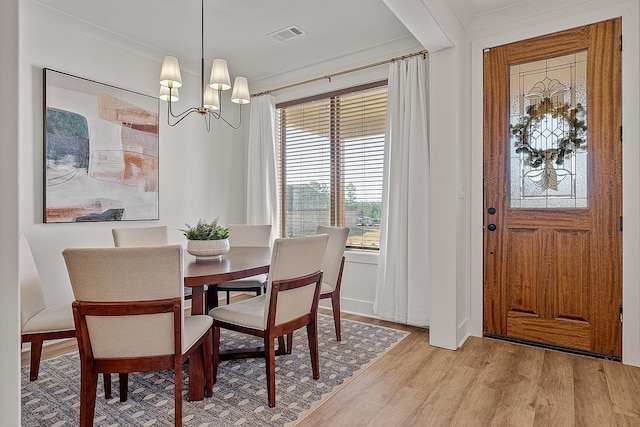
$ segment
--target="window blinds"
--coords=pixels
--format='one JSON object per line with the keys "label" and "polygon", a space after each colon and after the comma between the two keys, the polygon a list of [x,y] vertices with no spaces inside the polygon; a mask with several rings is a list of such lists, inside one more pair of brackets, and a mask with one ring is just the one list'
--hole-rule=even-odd
{"label": "window blinds", "polygon": [[349,247],[377,248],[379,244],[380,216],[386,113],[387,90],[386,81],[309,99],[278,105],[278,159],[283,236],[292,237],[314,234],[318,225],[350,226]]}

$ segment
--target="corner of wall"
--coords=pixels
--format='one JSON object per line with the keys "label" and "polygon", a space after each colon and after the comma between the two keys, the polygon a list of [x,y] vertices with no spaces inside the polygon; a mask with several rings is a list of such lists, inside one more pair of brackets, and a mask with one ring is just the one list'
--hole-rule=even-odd
{"label": "corner of wall", "polygon": [[18,253],[19,212],[18,181],[19,113],[16,106],[20,104],[19,89],[19,37],[20,9],[18,0],[3,0],[0,4],[0,26],[2,33],[0,40],[0,71],[7,84],[0,101],[0,140],[3,141],[0,158],[0,197],[3,202],[2,222],[0,220],[0,274],[4,283],[0,292],[0,311],[2,318],[2,328],[0,332],[0,340],[3,344],[0,354],[0,362],[4,368],[3,375],[3,386],[0,391],[0,409],[4,425],[20,425],[21,402],[20,397],[20,350],[18,345],[20,333]]}

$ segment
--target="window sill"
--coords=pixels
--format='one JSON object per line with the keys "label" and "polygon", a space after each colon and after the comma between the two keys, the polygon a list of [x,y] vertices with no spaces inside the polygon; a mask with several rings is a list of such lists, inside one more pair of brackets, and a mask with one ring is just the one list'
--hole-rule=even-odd
{"label": "window sill", "polygon": [[374,265],[378,265],[379,251],[372,251],[353,249],[349,249],[344,251],[345,257],[345,262],[350,263],[370,264]]}

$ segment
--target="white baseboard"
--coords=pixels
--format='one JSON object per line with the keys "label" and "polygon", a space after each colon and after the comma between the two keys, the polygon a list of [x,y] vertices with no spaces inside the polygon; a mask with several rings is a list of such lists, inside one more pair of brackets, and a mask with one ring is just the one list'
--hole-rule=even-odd
{"label": "white baseboard", "polygon": [[[373,311],[373,304],[372,302],[353,299],[345,298],[341,298],[341,311],[353,314],[361,315],[367,317],[378,318]],[[320,307],[331,309],[331,303],[329,299],[325,299],[320,301]]]}

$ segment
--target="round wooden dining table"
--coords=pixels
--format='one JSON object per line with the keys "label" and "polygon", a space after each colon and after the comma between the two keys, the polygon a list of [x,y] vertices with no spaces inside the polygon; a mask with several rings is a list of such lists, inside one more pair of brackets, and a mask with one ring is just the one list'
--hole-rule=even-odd
{"label": "round wooden dining table", "polygon": [[184,285],[192,289],[192,303],[191,314],[206,314],[205,284],[209,288],[218,284],[234,280],[268,273],[271,260],[271,247],[245,247],[237,246],[232,248],[219,259],[198,259],[185,253],[184,276]]}

